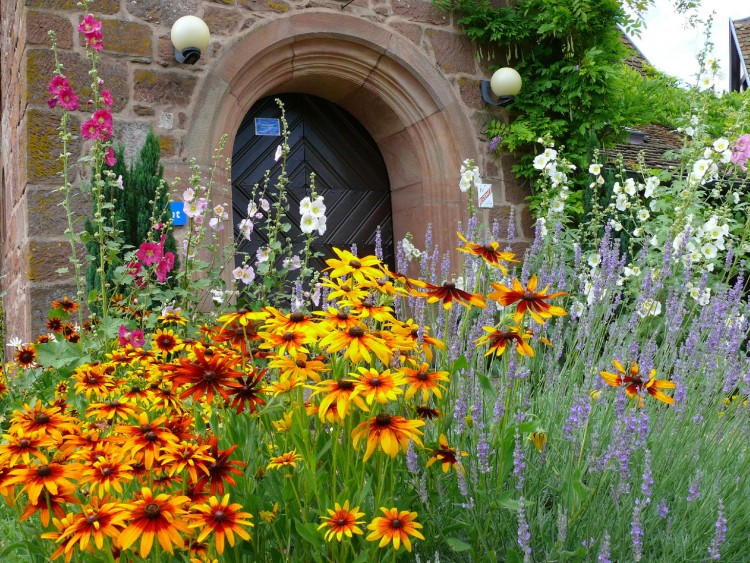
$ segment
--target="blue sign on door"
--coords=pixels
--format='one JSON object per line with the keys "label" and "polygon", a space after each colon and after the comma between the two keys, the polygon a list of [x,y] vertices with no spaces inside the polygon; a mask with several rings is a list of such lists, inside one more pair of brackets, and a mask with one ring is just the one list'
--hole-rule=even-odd
{"label": "blue sign on door", "polygon": [[254,118],[255,126],[255,134],[261,136],[281,136],[280,120],[273,118]]}
{"label": "blue sign on door", "polygon": [[170,209],[172,213],[173,225],[176,226],[182,226],[186,225],[187,221],[187,217],[184,211],[184,202],[170,202]]}

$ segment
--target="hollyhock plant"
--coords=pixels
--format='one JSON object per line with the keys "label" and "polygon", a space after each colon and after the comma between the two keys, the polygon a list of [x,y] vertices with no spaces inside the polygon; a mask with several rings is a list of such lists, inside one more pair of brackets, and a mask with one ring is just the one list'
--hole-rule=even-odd
{"label": "hollyhock plant", "polygon": [[159,263],[163,256],[163,248],[161,243],[147,242],[143,242],[136,253],[137,257],[144,266],[151,266]]}

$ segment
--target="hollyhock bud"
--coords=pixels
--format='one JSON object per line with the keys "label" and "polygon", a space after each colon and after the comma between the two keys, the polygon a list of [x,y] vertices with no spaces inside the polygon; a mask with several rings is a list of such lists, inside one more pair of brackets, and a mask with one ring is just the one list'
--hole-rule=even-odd
{"label": "hollyhock bud", "polygon": [[116,162],[116,159],[114,151],[112,147],[108,147],[106,154],[105,159],[106,164],[111,167],[115,166]]}

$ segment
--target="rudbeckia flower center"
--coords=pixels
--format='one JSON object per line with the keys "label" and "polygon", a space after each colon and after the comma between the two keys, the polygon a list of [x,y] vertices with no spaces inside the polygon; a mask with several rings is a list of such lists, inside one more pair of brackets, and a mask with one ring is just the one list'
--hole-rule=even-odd
{"label": "rudbeckia flower center", "polygon": [[35,423],[38,424],[46,424],[50,422],[50,417],[46,414],[42,413],[35,416]]}
{"label": "rudbeckia flower center", "polygon": [[219,522],[224,521],[226,518],[225,512],[222,510],[216,510],[213,514],[213,519],[214,521]]}
{"label": "rudbeckia flower center", "polygon": [[296,360],[296,366],[302,369],[305,369],[306,367],[306,362],[302,360]]}
{"label": "rudbeckia flower center", "polygon": [[345,312],[338,312],[336,316],[337,316],[338,319],[342,320],[346,320],[349,318],[349,314]]}
{"label": "rudbeckia flower center", "polygon": [[216,373],[212,370],[206,370],[203,375],[203,377],[204,381],[208,382],[212,382],[216,380]]}
{"label": "rudbeckia flower center", "polygon": [[152,431],[152,427],[149,425],[144,425],[140,426],[140,431],[143,433],[148,433]]}
{"label": "rudbeckia flower center", "polygon": [[349,262],[349,266],[356,269],[361,267],[362,266],[360,261],[358,260],[350,260]]}
{"label": "rudbeckia flower center", "polygon": [[350,389],[354,386],[353,382],[347,380],[343,380],[338,382],[338,388],[342,390],[346,390]]}
{"label": "rudbeckia flower center", "polygon": [[90,525],[91,525],[99,521],[98,515],[94,514],[92,514],[86,518],[86,523]]}
{"label": "rudbeckia flower center", "polygon": [[341,285],[340,289],[345,292],[350,292],[352,288],[351,287],[349,284],[345,284]]}
{"label": "rudbeckia flower center", "polygon": [[366,307],[370,308],[375,306],[375,302],[370,299],[365,299],[362,303],[363,306]]}
{"label": "rudbeckia flower center", "polygon": [[52,472],[51,468],[47,465],[40,465],[37,469],[37,475],[40,477],[46,477],[52,474]]}
{"label": "rudbeckia flower center", "polygon": [[113,472],[112,468],[110,467],[103,467],[101,471],[103,476],[107,477],[111,475]]}
{"label": "rudbeckia flower center", "polygon": [[145,434],[145,439],[150,442],[155,442],[158,438],[157,434],[152,431],[150,431]]}
{"label": "rudbeckia flower center", "polygon": [[290,320],[293,322],[297,323],[303,321],[305,317],[302,313],[298,312],[293,312],[290,316]]}
{"label": "rudbeckia flower center", "polygon": [[534,293],[527,290],[525,290],[522,295],[522,299],[525,300],[533,300],[535,299],[535,295]]}
{"label": "rudbeckia flower center", "polygon": [[354,326],[350,328],[348,332],[350,336],[357,338],[361,337],[365,335],[364,329],[358,326]]}
{"label": "rudbeckia flower center", "polygon": [[96,377],[90,376],[92,377],[87,378],[87,382],[92,385],[97,383],[98,379]]}
{"label": "rudbeckia flower center", "polygon": [[30,441],[29,440],[24,438],[20,440],[18,445],[22,448],[25,448],[29,447],[30,443]]}
{"label": "rudbeckia flower center", "polygon": [[152,520],[158,518],[160,514],[160,506],[154,503],[147,504],[144,510],[144,513],[147,518]]}
{"label": "rudbeckia flower center", "polygon": [[417,373],[417,379],[419,379],[421,381],[426,381],[429,379],[428,376],[427,372],[423,370],[422,370]]}
{"label": "rudbeckia flower center", "polygon": [[389,426],[391,422],[391,417],[389,414],[385,413],[381,413],[376,416],[376,424],[380,426]]}
{"label": "rudbeckia flower center", "polygon": [[390,524],[393,529],[400,529],[403,525],[402,521],[399,519],[393,519]]}
{"label": "rudbeckia flower center", "polygon": [[292,341],[294,338],[294,334],[291,332],[286,332],[283,337],[284,340],[287,341]]}
{"label": "rudbeckia flower center", "polygon": [[342,517],[343,518],[339,518],[336,522],[338,526],[343,526],[347,524],[347,523],[346,519]]}
{"label": "rudbeckia flower center", "polygon": [[382,382],[380,378],[378,377],[374,377],[370,379],[370,386],[374,387],[378,387],[382,385]]}
{"label": "rudbeckia flower center", "polygon": [[495,250],[491,244],[487,244],[482,247],[485,251],[489,253],[493,253]]}
{"label": "rudbeckia flower center", "polygon": [[456,287],[454,283],[450,282],[445,282],[443,285],[444,288],[449,289],[455,289]]}

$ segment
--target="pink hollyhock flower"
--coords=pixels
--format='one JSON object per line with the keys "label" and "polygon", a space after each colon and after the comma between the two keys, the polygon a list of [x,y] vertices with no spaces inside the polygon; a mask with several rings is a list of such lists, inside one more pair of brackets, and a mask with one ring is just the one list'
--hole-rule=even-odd
{"label": "pink hollyhock flower", "polygon": [[142,330],[138,329],[131,332],[130,337],[130,344],[135,348],[141,348],[145,345],[145,341],[144,336]]}
{"label": "pink hollyhock flower", "polygon": [[126,269],[127,273],[133,277],[135,277],[139,275],[142,269],[141,263],[135,260],[128,263]]}
{"label": "pink hollyhock flower", "polygon": [[116,163],[116,159],[114,151],[112,147],[109,147],[106,152],[105,161],[108,166],[113,167]]}
{"label": "pink hollyhock flower", "polygon": [[68,87],[60,90],[57,96],[57,101],[62,108],[69,111],[75,111],[78,107],[78,98],[75,94],[72,89]]}
{"label": "pink hollyhock flower", "polygon": [[106,138],[110,138],[108,137],[111,136],[112,126],[113,122],[111,112],[107,109],[101,109],[94,112],[92,119],[97,122],[101,129],[105,132]]}
{"label": "pink hollyhock flower", "polygon": [[118,335],[120,344],[122,347],[126,346],[129,342],[130,333],[124,324],[121,324]]}
{"label": "pink hollyhock flower", "polygon": [[159,263],[163,256],[163,252],[162,245],[157,243],[143,242],[136,253],[136,255],[140,261],[145,266],[150,266]]}
{"label": "pink hollyhock flower", "polygon": [[81,125],[81,132],[82,136],[86,139],[97,140],[102,140],[103,133],[98,123],[93,119],[86,121]]}
{"label": "pink hollyhock flower", "polygon": [[162,259],[158,264],[155,270],[156,276],[157,281],[162,283],[167,281],[167,277],[169,273],[173,269],[174,265],[174,254],[171,252],[167,252]]}
{"label": "pink hollyhock flower", "polygon": [[92,14],[87,14],[80,23],[78,27],[78,31],[82,33],[86,36],[100,32],[102,28],[102,22],[97,20]]}
{"label": "pink hollyhock flower", "polygon": [[91,35],[86,36],[89,47],[96,51],[100,51],[103,50],[103,37],[101,31]]}
{"label": "pink hollyhock flower", "polygon": [[113,104],[113,100],[111,94],[109,90],[102,90],[101,93],[102,101],[106,106],[110,106],[110,108]]}
{"label": "pink hollyhock flower", "polygon": [[70,86],[67,78],[63,76],[59,75],[55,75],[51,80],[48,86],[48,89],[51,96],[57,96],[62,89],[66,89],[70,88]]}

